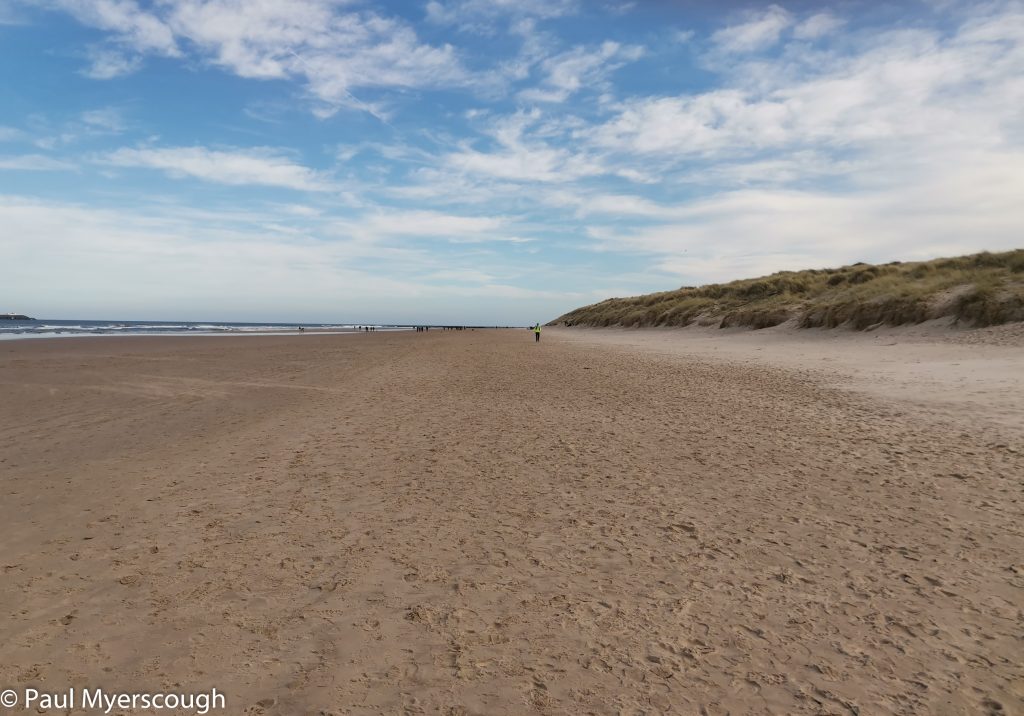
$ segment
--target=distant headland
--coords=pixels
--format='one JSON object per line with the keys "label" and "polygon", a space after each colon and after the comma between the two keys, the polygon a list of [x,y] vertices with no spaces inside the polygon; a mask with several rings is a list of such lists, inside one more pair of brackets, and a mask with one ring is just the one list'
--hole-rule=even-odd
{"label": "distant headland", "polygon": [[20,314],[8,313],[0,314],[0,320],[17,320],[21,321],[32,320],[36,320],[36,319]]}

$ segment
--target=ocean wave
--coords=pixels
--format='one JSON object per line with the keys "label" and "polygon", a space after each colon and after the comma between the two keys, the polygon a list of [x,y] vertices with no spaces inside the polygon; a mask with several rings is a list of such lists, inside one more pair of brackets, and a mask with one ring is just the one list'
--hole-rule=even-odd
{"label": "ocean wave", "polygon": [[102,335],[164,335],[289,334],[298,332],[300,327],[309,333],[351,332],[365,326],[372,327],[378,330],[402,330],[408,327],[388,326],[377,324],[262,324],[256,323],[176,322],[84,321],[51,321],[41,322],[17,322],[5,325],[0,324],[0,338],[12,338]]}

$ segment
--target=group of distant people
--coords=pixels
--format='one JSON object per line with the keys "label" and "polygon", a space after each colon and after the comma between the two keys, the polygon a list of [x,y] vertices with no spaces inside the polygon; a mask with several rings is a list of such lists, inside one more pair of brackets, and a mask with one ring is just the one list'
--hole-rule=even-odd
{"label": "group of distant people", "polygon": [[[435,326],[435,328],[439,328],[444,331],[456,331],[471,330],[466,326]],[[541,326],[539,322],[527,329],[535,333],[535,343],[540,341]],[[368,332],[372,332],[376,331],[376,326],[355,326],[354,329],[358,331]],[[432,326],[415,326],[415,332],[427,332]],[[297,331],[304,332],[305,327],[299,326]]]}

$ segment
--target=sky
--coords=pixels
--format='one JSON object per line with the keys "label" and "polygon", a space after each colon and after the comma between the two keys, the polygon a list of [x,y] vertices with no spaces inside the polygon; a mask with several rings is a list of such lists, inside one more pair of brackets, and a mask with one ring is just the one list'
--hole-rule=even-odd
{"label": "sky", "polygon": [[0,0],[0,309],[48,318],[324,322],[531,324],[599,300],[792,270],[1011,249],[1024,243],[1024,2],[943,0],[736,2],[701,0],[439,0],[381,3],[352,0]]}

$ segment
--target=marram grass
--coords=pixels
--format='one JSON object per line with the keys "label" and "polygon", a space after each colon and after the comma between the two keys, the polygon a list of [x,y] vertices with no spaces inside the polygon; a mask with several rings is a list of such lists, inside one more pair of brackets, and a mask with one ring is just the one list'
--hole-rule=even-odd
{"label": "marram grass", "polygon": [[979,327],[1024,320],[1024,248],[1006,252],[980,254],[921,262],[896,262],[880,265],[856,264],[840,268],[780,272],[764,277],[675,290],[627,298],[613,298],[569,312],[548,325],[605,327],[612,326],[637,327],[704,325],[708,326],[764,328],[794,320],[799,327],[845,327],[862,330],[881,325],[905,325],[943,317],[963,326]]}

